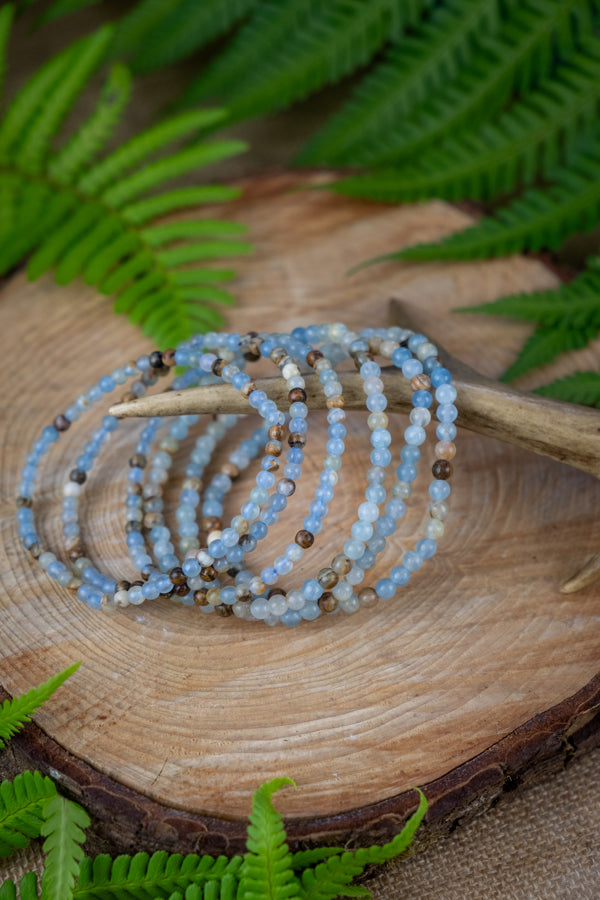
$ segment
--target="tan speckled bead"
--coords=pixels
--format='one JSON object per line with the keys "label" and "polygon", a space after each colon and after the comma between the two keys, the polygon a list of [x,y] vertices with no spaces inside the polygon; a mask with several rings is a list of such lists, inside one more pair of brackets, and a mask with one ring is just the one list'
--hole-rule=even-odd
{"label": "tan speckled bead", "polygon": [[332,561],[331,567],[336,574],[341,575],[347,574],[351,569],[353,565],[352,560],[347,557],[343,554],[337,554]]}
{"label": "tan speckled bead", "polygon": [[311,546],[314,542],[314,535],[310,532],[305,529],[300,529],[296,534],[294,539],[297,544],[301,547],[305,549]]}
{"label": "tan speckled bead", "polygon": [[453,459],[456,453],[456,445],[451,441],[439,441],[435,446],[434,451],[436,458],[447,460]]}
{"label": "tan speckled bead", "polygon": [[372,587],[365,587],[359,592],[358,597],[360,603],[362,607],[372,607],[376,605],[378,601],[378,597],[375,591]]}
{"label": "tan speckled bead", "polygon": [[431,387],[431,380],[427,374],[421,373],[414,376],[411,380],[411,387],[413,391],[424,390],[429,390]]}
{"label": "tan speckled bead", "polygon": [[339,576],[331,567],[325,567],[318,572],[317,580],[323,589],[331,589],[339,582]]}
{"label": "tan speckled bead", "polygon": [[448,461],[444,459],[437,459],[432,466],[432,473],[434,477],[439,480],[446,480],[451,477],[453,470],[452,464]]}
{"label": "tan speckled bead", "polygon": [[318,605],[323,612],[328,613],[332,612],[338,607],[338,601],[329,591],[325,591],[321,596],[318,601]]}

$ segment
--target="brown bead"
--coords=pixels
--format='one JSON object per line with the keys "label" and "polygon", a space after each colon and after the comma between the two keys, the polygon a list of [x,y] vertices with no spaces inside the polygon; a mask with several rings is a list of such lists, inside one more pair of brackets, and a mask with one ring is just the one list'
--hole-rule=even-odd
{"label": "brown bead", "polygon": [[133,468],[134,467],[145,468],[147,464],[147,459],[145,455],[140,453],[135,453],[129,460],[129,466]]}
{"label": "brown bead", "polygon": [[213,581],[216,577],[217,573],[213,566],[202,567],[200,573],[200,578],[204,581],[209,582]]}
{"label": "brown bead", "polygon": [[318,359],[323,359],[323,354],[321,351],[313,349],[308,353],[306,357],[306,361],[309,366],[314,367],[314,366]]}
{"label": "brown bead", "polygon": [[280,365],[285,359],[289,359],[289,355],[283,347],[280,346],[273,349],[270,354],[270,358],[276,365]]}
{"label": "brown bead", "polygon": [[239,546],[243,547],[254,540],[248,533],[245,533],[240,536],[239,541]]}
{"label": "brown bead", "polygon": [[190,489],[199,492],[203,489],[203,484],[202,479],[196,476],[187,476],[182,483],[182,489]]}
{"label": "brown bead", "polygon": [[16,506],[19,508],[32,508],[32,499],[28,497],[18,496],[16,499]]}
{"label": "brown bead", "polygon": [[444,459],[439,459],[434,462],[432,469],[433,477],[439,480],[446,480],[451,477],[453,470],[452,464],[448,461]]}
{"label": "brown bead", "polygon": [[136,399],[136,395],[131,391],[127,391],[121,395],[120,402],[124,403],[126,402],[130,402],[135,399]]}
{"label": "brown bead", "polygon": [[265,470],[269,472],[273,472],[278,470],[280,466],[279,461],[275,458],[271,458],[265,464]]}
{"label": "brown bead", "polygon": [[359,592],[358,597],[361,606],[370,607],[375,605],[378,601],[378,596],[375,590],[371,587],[365,587]]}
{"label": "brown bead", "polygon": [[294,433],[289,435],[288,439],[288,443],[290,447],[295,448],[304,448],[306,444],[306,437],[302,434]]}
{"label": "brown bead", "polygon": [[218,616],[223,617],[229,617],[233,615],[233,608],[229,605],[223,604],[219,604],[214,607],[214,611]]}
{"label": "brown bead", "polygon": [[131,521],[133,522],[127,522],[125,525],[125,534],[129,534],[135,531],[139,531],[140,523]]}
{"label": "brown bead", "polygon": [[115,591],[127,591],[131,587],[131,583],[125,579],[121,579],[123,580],[118,581],[116,585]]}
{"label": "brown bead", "polygon": [[149,354],[149,358],[150,366],[155,369],[160,369],[163,365],[163,357],[162,352],[158,350],[154,350]]}
{"label": "brown bead", "polygon": [[274,596],[280,596],[287,597],[287,592],[280,588],[274,588],[269,590],[267,594],[267,598],[269,599]]}
{"label": "brown bead", "polygon": [[286,432],[286,428],[281,425],[277,424],[270,427],[268,433],[269,439],[276,441],[281,441],[285,436]]}
{"label": "brown bead", "polygon": [[60,432],[68,430],[71,424],[70,420],[66,418],[63,414],[58,414],[55,418],[53,422],[54,427]]}
{"label": "brown bead", "polygon": [[343,554],[338,554],[333,560],[331,566],[334,571],[339,575],[345,575],[350,571],[353,565],[353,561]]}
{"label": "brown bead", "polygon": [[81,540],[71,546],[68,551],[68,556],[71,561],[74,562],[81,557],[85,555],[85,549]]}
{"label": "brown bead", "polygon": [[171,581],[174,585],[182,585],[186,583],[186,577],[181,567],[175,567],[169,571],[169,577]]}
{"label": "brown bead", "polygon": [[40,545],[37,541],[28,548],[31,556],[36,559],[41,555],[42,551],[41,543]]}
{"label": "brown bead", "polygon": [[337,599],[328,590],[322,594],[318,601],[318,605],[323,612],[328,613],[332,612],[337,609],[338,603]]}
{"label": "brown bead", "polygon": [[255,389],[256,391],[256,385],[254,381],[250,381],[243,385],[244,386],[240,389],[240,393],[246,400]]}
{"label": "brown bead", "polygon": [[234,464],[230,462],[225,462],[221,467],[221,472],[226,475],[233,480],[237,479],[240,475],[240,471],[238,467]]}
{"label": "brown bead", "polygon": [[280,456],[282,451],[282,446],[281,442],[277,441],[269,441],[265,446],[265,453],[269,455]]}
{"label": "brown bead", "polygon": [[325,567],[318,572],[317,580],[323,589],[331,589],[339,582],[339,576],[331,567]]}
{"label": "brown bead", "polygon": [[436,458],[440,459],[449,460],[453,459],[456,453],[456,445],[451,441],[439,441],[435,446],[434,451]]}
{"label": "brown bead", "polygon": [[148,530],[150,530],[153,528],[164,524],[164,517],[161,513],[155,512],[151,512],[144,515],[143,520],[143,527]]}
{"label": "brown bead", "polygon": [[136,482],[128,482],[128,492],[139,496],[142,495],[143,489],[143,485]]}
{"label": "brown bead", "polygon": [[277,492],[282,495],[286,497],[292,496],[295,492],[296,488],[296,484],[294,480],[284,477],[279,480],[277,486]]}
{"label": "brown bead", "polygon": [[186,582],[185,584],[181,584],[174,586],[173,593],[178,596],[186,596],[189,592],[189,587]]}
{"label": "brown bead", "polygon": [[87,475],[85,471],[77,468],[74,469],[69,472],[69,479],[74,482],[78,484],[82,484],[87,480]]}
{"label": "brown bead", "polygon": [[169,367],[173,367],[175,364],[175,349],[170,348],[162,352],[162,359],[163,365]]}
{"label": "brown bead", "polygon": [[305,389],[300,388],[294,388],[288,392],[288,399],[290,403],[299,402],[306,402],[307,397]]}
{"label": "brown bead", "polygon": [[306,529],[300,529],[296,534],[294,539],[297,544],[301,547],[305,549],[311,546],[314,542],[314,535]]}
{"label": "brown bead", "polygon": [[205,588],[194,591],[193,597],[195,605],[200,606],[204,606],[208,605],[207,594],[207,589]]}
{"label": "brown bead", "polygon": [[411,380],[411,387],[413,391],[424,390],[429,390],[431,387],[431,381],[428,375],[424,373],[419,373],[414,376]]}
{"label": "brown bead", "polygon": [[210,532],[216,530],[221,530],[222,526],[222,523],[219,517],[213,516],[202,517],[201,526],[202,530],[206,532]]}
{"label": "brown bead", "polygon": [[213,363],[211,368],[213,375],[220,376],[227,362],[221,358],[217,357]]}
{"label": "brown bead", "polygon": [[258,360],[260,356],[260,350],[255,343],[249,343],[244,350],[243,355],[246,360],[252,362]]}
{"label": "brown bead", "polygon": [[327,398],[326,405],[328,409],[337,408],[344,408],[345,404],[344,398],[341,395],[336,397],[331,397]]}

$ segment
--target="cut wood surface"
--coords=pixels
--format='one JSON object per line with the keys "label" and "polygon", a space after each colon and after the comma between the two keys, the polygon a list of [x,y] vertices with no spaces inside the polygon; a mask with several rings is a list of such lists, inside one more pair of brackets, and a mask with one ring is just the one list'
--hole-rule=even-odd
{"label": "cut wood surface", "polygon": [[[19,694],[79,658],[82,666],[36,717],[38,725],[15,740],[13,758],[48,768],[97,815],[103,839],[117,849],[140,843],[188,848],[240,850],[252,791],[267,778],[288,774],[298,785],[277,798],[295,840],[388,837],[415,803],[411,787],[431,785],[431,817],[449,821],[512,778],[564,754],[568,735],[590,733],[600,698],[600,589],[593,585],[574,595],[561,595],[559,585],[600,549],[600,486],[594,477],[479,434],[459,433],[447,530],[437,554],[394,599],[351,616],[339,613],[290,629],[210,616],[163,601],[109,614],[90,610],[48,578],[21,547],[16,534],[14,496],[23,457],[43,426],[103,373],[152,347],[134,326],[111,312],[110,303],[79,283],[63,288],[46,278],[30,285],[21,271],[5,283],[0,294],[0,329],[19,364],[3,376],[1,516],[2,646],[0,682],[9,694]],[[249,225],[257,254],[238,261],[237,306],[227,314],[230,330],[281,330],[313,322],[343,321],[354,327],[387,324],[388,297],[402,295],[418,328],[484,374],[496,378],[510,362],[529,328],[519,323],[451,313],[452,308],[556,284],[557,279],[539,260],[516,258],[474,263],[386,264],[345,276],[355,262],[418,240],[430,240],[468,224],[467,214],[439,203],[398,208],[352,201],[318,192],[292,192],[298,178],[283,174],[249,180],[232,213]],[[121,426],[86,485],[82,507],[86,543],[100,567],[121,577],[134,575],[125,551],[121,510],[128,457],[141,424],[131,420]],[[348,416],[349,435],[340,482],[322,534],[284,587],[305,580],[339,552],[362,498],[369,442],[364,413]],[[61,486],[81,447],[83,431],[74,425],[47,458],[36,508],[40,532],[52,549],[59,547]],[[321,464],[320,424],[296,495],[253,564],[264,565],[298,528]],[[373,582],[419,537],[429,480],[424,473],[410,504],[414,510],[373,573]],[[597,365],[593,346],[535,377],[541,382],[573,365]],[[230,495],[226,512],[234,516],[251,483],[243,478]],[[406,421],[400,414],[392,426],[399,441]]]}

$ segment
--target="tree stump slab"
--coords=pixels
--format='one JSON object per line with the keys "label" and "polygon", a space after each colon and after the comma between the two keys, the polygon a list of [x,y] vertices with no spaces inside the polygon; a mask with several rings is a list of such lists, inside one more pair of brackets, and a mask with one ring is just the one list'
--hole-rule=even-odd
{"label": "tree stump slab", "polygon": [[[48,278],[30,284],[19,271],[0,290],[0,324],[6,345],[18,349],[19,365],[4,374],[0,560],[2,640],[0,682],[9,695],[21,693],[79,658],[84,664],[39,713],[3,757],[4,772],[27,764],[49,772],[93,813],[96,846],[121,851],[137,848],[233,853],[243,849],[252,792],[266,779],[287,774],[297,782],[277,799],[295,846],[309,840],[358,844],[391,838],[417,803],[412,787],[422,786],[430,799],[429,830],[438,832],[489,804],[505,789],[563,765],[569,755],[598,743],[600,696],[600,589],[594,585],[575,595],[561,595],[558,586],[600,548],[600,486],[593,477],[488,438],[460,432],[447,531],[437,554],[394,599],[353,615],[333,615],[290,629],[210,616],[162,600],[114,613],[93,612],[49,579],[21,547],[15,526],[14,497],[23,457],[42,427],[101,375],[152,347],[128,321],[112,313],[110,301],[78,283],[59,288]],[[469,224],[467,214],[441,203],[396,208],[347,200],[319,192],[293,191],[299,176],[283,174],[251,179],[229,214],[248,224],[257,254],[236,262],[238,305],[227,314],[230,330],[282,330],[314,322],[345,321],[349,326],[386,325],[389,295],[402,296],[418,328],[484,374],[497,377],[513,358],[528,329],[524,324],[452,313],[451,309],[514,292],[554,286],[558,278],[538,260],[521,258],[469,263],[385,264],[346,277],[352,264],[418,240],[430,240]],[[85,541],[102,569],[120,577],[133,577],[124,542],[121,510],[128,458],[141,424],[130,420],[121,426],[92,473],[81,505]],[[322,535],[282,586],[302,583],[340,551],[363,494],[369,436],[364,414],[352,413],[340,482]],[[61,547],[59,502],[64,480],[80,450],[83,432],[75,425],[52,450],[43,469],[37,508],[40,533],[51,548]],[[322,444],[309,459],[296,496],[252,564],[262,566],[294,537],[320,469]],[[418,537],[429,483],[424,471],[405,527],[391,539],[373,574],[373,583]],[[597,365],[594,346],[536,376],[544,381],[568,365]],[[250,485],[249,477],[233,487],[225,513],[234,516]],[[392,428],[398,440],[407,421],[399,415]],[[321,415],[314,446],[325,432]],[[177,486],[166,494],[172,509]]]}

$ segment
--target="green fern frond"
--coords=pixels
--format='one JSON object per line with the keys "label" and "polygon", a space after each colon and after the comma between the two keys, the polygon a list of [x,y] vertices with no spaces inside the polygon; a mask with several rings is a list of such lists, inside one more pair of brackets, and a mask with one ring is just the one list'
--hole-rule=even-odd
{"label": "green fern frond", "polygon": [[23,875],[20,881],[18,895],[16,884],[10,879],[4,882],[0,888],[0,900],[38,900],[38,881],[36,872],[28,872]]}
{"label": "green fern frond", "polygon": [[100,0],[54,0],[49,9],[44,12],[40,18],[41,23],[49,22],[79,10],[79,9],[96,4]]}
{"label": "green fern frond", "polygon": [[4,82],[6,63],[6,48],[11,29],[12,22],[14,14],[14,7],[10,4],[5,4],[0,10],[0,96],[1,98]]}
{"label": "green fern frond", "polygon": [[76,803],[57,794],[44,805],[44,821],[41,828],[41,834],[46,837],[43,847],[46,857],[46,863],[42,879],[42,900],[71,900],[75,882],[79,869],[79,865],[84,855],[82,844],[85,839],[85,830],[90,824],[90,820],[86,812]]}
{"label": "green fern frond", "polygon": [[13,781],[5,780],[0,783],[0,857],[7,857],[16,849],[22,849],[28,845],[30,840],[39,836],[44,820],[44,806],[56,793],[56,789],[52,781],[38,772],[25,771],[15,777]]}
{"label": "green fern frond", "polygon": [[592,371],[577,371],[570,375],[534,389],[534,393],[559,400],[591,406],[600,407],[600,373]]}
{"label": "green fern frond", "polygon": [[[48,152],[57,128],[105,52],[111,35],[110,28],[84,39],[49,61],[18,93],[0,126],[0,275],[29,256],[28,277],[35,278],[54,266],[57,282],[65,285],[78,276],[103,293],[116,295],[117,304],[128,312],[159,345],[171,345],[197,331],[204,320],[219,328],[223,318],[214,309],[202,316],[190,313],[194,284],[206,284],[207,277],[181,287],[177,274],[201,260],[248,252],[250,245],[234,238],[242,230],[236,223],[216,223],[214,220],[176,225],[154,224],[156,216],[239,195],[238,190],[216,186],[180,188],[148,197],[147,194],[207,163],[223,159],[246,148],[238,141],[199,142],[168,152],[173,142],[189,141],[223,121],[223,110],[192,110],[163,121],[97,161],[95,159],[112,133],[129,94],[129,76],[121,66],[114,68],[96,110],[74,136],[52,155]],[[233,300],[225,290],[199,288],[196,303],[225,304]],[[119,305],[119,294],[126,294],[125,300]],[[161,302],[155,311],[151,301]]]}
{"label": "green fern frond", "polygon": [[71,183],[91,161],[111,136],[129,99],[131,91],[131,78],[127,68],[116,63],[112,68],[101,94],[97,107],[88,120],[80,127],[72,138],[51,161],[48,167],[48,174],[51,179],[63,184]]}
{"label": "green fern frond", "polygon": [[[306,869],[302,874],[303,900],[334,900],[339,896],[370,896],[369,892],[363,889],[350,887],[352,880],[362,873],[367,865],[385,862],[404,852],[410,844],[428,808],[428,804],[423,792],[419,790],[419,804],[417,810],[411,816],[400,833],[388,843],[360,849],[354,852],[346,852],[332,857],[312,869]],[[363,894],[355,892],[363,890]]]}
{"label": "green fern frond", "polygon": [[429,6],[433,0],[422,0],[408,4],[399,0],[332,0],[328,3],[319,3],[314,0],[290,0],[283,4],[274,0],[269,0],[258,5],[255,13],[213,65],[188,89],[183,102],[191,103],[214,96],[227,98],[227,105],[232,119],[246,117],[285,107],[324,86],[333,83],[369,62],[387,40],[399,37],[410,15]]}
{"label": "green fern frond", "polygon": [[133,856],[121,855],[112,860],[108,855],[101,855],[92,859],[85,856],[80,865],[78,880],[73,895],[78,900],[96,900],[101,897],[105,900],[135,900],[141,898],[164,898],[175,892],[185,892],[191,884],[203,889],[206,884],[211,883],[231,885],[232,881],[237,881],[243,857],[235,856],[230,859],[223,856],[215,858],[208,856],[169,854],[164,851],[158,851],[150,856],[146,853],[138,853]]}
{"label": "green fern frond", "polygon": [[600,99],[600,41],[588,41],[585,52],[579,53],[571,65],[559,67],[553,77],[542,82],[538,90],[531,92],[524,101],[514,103],[498,120],[497,124],[484,126],[478,134],[459,140],[449,140],[421,155],[419,163],[392,170],[344,179],[331,186],[340,193],[386,201],[415,200],[434,196],[454,201],[465,197],[486,198],[530,183],[541,174],[549,175],[559,163],[565,164],[571,161],[586,130],[591,131],[595,125]]}
{"label": "green fern frond", "polygon": [[247,847],[249,852],[245,855],[240,874],[240,891],[245,900],[296,900],[299,896],[299,884],[294,875],[291,863],[292,857],[285,839],[286,835],[281,817],[274,809],[271,800],[272,795],[283,786],[295,784],[290,778],[277,778],[261,786],[254,794],[248,829]]}
{"label": "green fern frond", "polygon": [[117,58],[127,58],[134,72],[145,72],[186,57],[194,50],[209,43],[229,30],[256,6],[257,0],[180,0],[176,4],[170,0],[142,0],[119,22],[111,49],[111,55]]}
{"label": "green fern frond", "polygon": [[534,3],[512,3],[503,18],[502,26],[494,37],[482,39],[468,66],[443,88],[430,95],[407,116],[403,116],[382,131],[378,140],[372,134],[361,150],[356,144],[354,160],[364,165],[381,167],[416,158],[423,149],[435,147],[445,136],[470,133],[474,127],[498,113],[516,91],[523,96],[553,71],[556,59],[569,62],[586,36],[592,34],[597,23],[598,0],[539,0]]}
{"label": "green fern frond", "polygon": [[348,101],[305,146],[296,158],[297,163],[307,165],[326,163],[341,165],[360,165],[367,148],[419,104],[435,93],[469,63],[480,34],[485,33],[488,38],[494,35],[500,23],[499,0],[449,0],[443,5],[434,7],[430,16],[388,50],[385,59],[365,75]]}
{"label": "green fern frond", "polygon": [[10,700],[5,700],[0,708],[0,748],[29,721],[31,716],[79,667],[81,663],[77,662],[28,692]]}
{"label": "green fern frond", "polygon": [[599,324],[595,326],[591,325],[581,329],[573,329],[567,321],[558,323],[553,327],[540,326],[526,341],[517,358],[501,377],[500,381],[509,382],[515,380],[531,370],[547,364],[563,353],[584,348],[588,342],[597,336],[600,319],[599,315]]}

